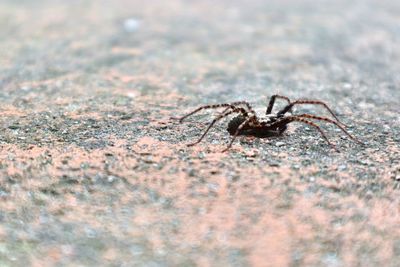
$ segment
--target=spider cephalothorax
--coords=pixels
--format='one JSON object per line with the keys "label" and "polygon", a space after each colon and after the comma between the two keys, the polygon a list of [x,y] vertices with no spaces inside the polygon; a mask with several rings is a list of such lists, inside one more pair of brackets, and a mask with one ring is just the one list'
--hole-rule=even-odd
{"label": "spider cephalothorax", "polygon": [[[324,102],[316,100],[298,100],[291,102],[289,98],[279,95],[273,95],[270,100],[267,108],[265,116],[261,118],[257,117],[256,113],[248,103],[243,101],[223,104],[210,105],[202,106],[182,117],[178,120],[181,122],[186,118],[204,109],[210,109],[225,108],[219,116],[215,117],[201,137],[196,142],[188,145],[194,145],[200,142],[215,123],[221,119],[232,114],[238,114],[236,117],[232,118],[228,125],[227,131],[234,137],[224,151],[228,150],[238,135],[246,135],[260,137],[267,137],[282,134],[287,128],[287,124],[295,121],[305,123],[317,129],[325,140],[334,148],[337,149],[328,139],[320,127],[311,120],[323,121],[334,124],[338,127],[348,136],[353,140],[360,143],[362,143],[346,131],[343,125],[332,111]],[[325,117],[321,117],[309,114],[302,114],[292,115],[287,113],[292,111],[293,106],[303,104],[321,105],[333,116],[335,120],[330,119]],[[275,114],[271,114],[275,101],[278,98],[288,101],[288,103],[285,107]]]}

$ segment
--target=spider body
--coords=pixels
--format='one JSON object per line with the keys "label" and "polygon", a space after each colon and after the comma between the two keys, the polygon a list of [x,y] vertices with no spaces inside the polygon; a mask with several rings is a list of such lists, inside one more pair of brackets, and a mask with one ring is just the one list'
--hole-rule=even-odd
{"label": "spider body", "polygon": [[[253,136],[261,138],[276,136],[281,134],[287,129],[286,125],[279,128],[277,127],[273,127],[269,126],[270,123],[275,122],[277,118],[272,116],[268,117],[262,118],[260,120],[261,127],[255,127],[250,123],[245,125],[239,130],[238,135]],[[230,120],[228,124],[227,130],[233,137],[240,126],[246,119],[243,115],[238,115]]]}
{"label": "spider body", "polygon": [[[216,116],[200,138],[195,143],[189,144],[190,146],[199,143],[205,136],[214,124],[221,119],[232,114],[239,114],[230,120],[227,130],[233,137],[224,152],[229,149],[238,135],[243,135],[259,137],[267,137],[281,135],[287,129],[287,125],[292,122],[299,122],[307,124],[318,130],[327,143],[336,148],[328,139],[320,127],[313,121],[324,121],[335,125],[343,131],[348,137],[357,142],[362,143],[351,135],[343,126],[344,126],[328,106],[324,102],[316,100],[310,100],[302,99],[291,102],[289,98],[281,95],[273,95],[270,99],[269,103],[267,107],[265,116],[259,118],[249,103],[243,101],[238,102],[201,106],[178,120],[181,122],[188,117],[204,109],[214,109],[225,108],[218,116]],[[326,117],[321,117],[309,114],[299,114],[295,115],[291,114],[293,106],[302,104],[321,105],[333,116],[334,120]],[[271,114],[276,99],[283,99],[289,103],[275,114]]]}

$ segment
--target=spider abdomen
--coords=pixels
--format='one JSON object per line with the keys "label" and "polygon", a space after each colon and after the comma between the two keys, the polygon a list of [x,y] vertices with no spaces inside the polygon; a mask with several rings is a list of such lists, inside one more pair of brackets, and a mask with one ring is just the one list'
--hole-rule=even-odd
{"label": "spider abdomen", "polygon": [[[240,115],[233,118],[229,121],[227,131],[232,135],[234,135],[239,126],[244,122],[245,118],[242,116]],[[243,134],[242,133],[245,127],[239,132],[239,134]]]}

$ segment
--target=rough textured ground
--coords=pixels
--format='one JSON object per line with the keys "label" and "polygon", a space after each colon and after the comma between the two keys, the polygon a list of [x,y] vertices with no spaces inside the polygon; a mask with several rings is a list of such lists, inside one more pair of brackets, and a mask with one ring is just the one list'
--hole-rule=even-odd
{"label": "rough textured ground", "polygon": [[[101,1],[88,0],[54,1],[0,0],[0,266],[365,266],[400,266],[400,26],[400,1],[312,1],[304,0],[264,1],[260,0],[232,1],[139,0]],[[300,124],[292,124],[283,136],[269,139],[239,138],[229,153],[220,153],[230,139],[225,130],[227,121],[221,122],[200,145],[190,148],[185,145],[199,137],[213,115],[206,112],[180,124],[170,118],[182,115],[199,105],[229,101],[248,100],[263,112],[268,96],[278,92],[293,98],[318,98],[330,104],[352,133],[367,144],[363,147],[350,141],[336,128],[323,124],[324,129],[341,152],[337,153],[328,146],[315,130]],[[323,109],[304,106],[296,111],[327,115]]]}

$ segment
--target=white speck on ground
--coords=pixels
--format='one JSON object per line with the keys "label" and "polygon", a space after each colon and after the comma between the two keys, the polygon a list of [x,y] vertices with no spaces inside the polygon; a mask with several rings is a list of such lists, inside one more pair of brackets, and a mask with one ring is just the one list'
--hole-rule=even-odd
{"label": "white speck on ground", "polygon": [[134,18],[128,18],[130,19],[126,19],[123,24],[123,27],[126,32],[134,32],[138,30],[140,26],[141,22],[138,20]]}
{"label": "white speck on ground", "polygon": [[278,148],[279,147],[285,146],[285,143],[283,142],[278,142],[275,144]]}

